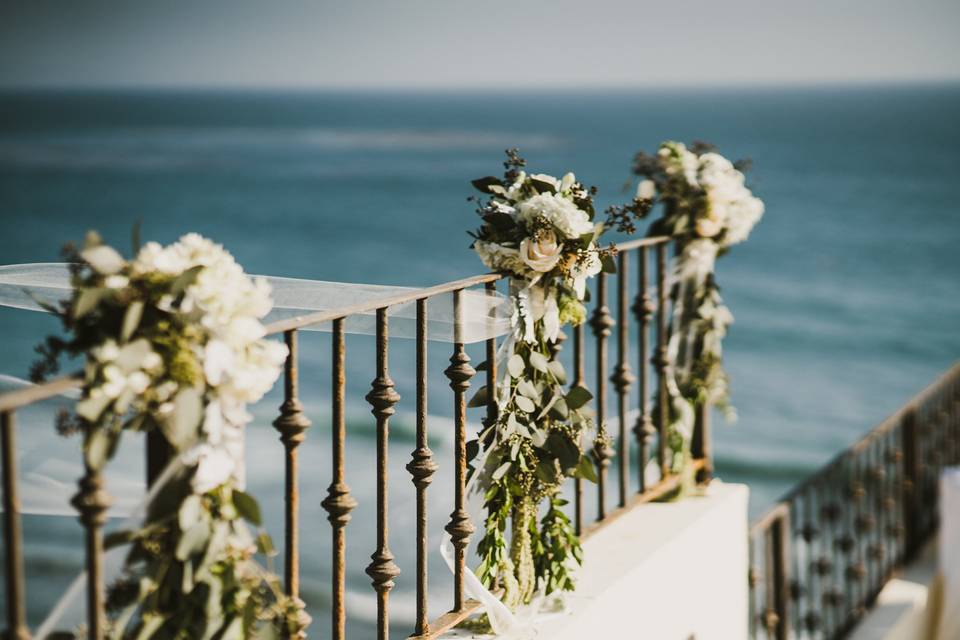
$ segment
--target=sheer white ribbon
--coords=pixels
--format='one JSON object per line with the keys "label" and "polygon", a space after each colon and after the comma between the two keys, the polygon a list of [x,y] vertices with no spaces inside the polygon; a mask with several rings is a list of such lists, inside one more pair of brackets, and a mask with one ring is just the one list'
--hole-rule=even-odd
{"label": "sheer white ribbon", "polygon": [[[405,293],[415,293],[418,288],[334,282],[271,276],[252,276],[266,279],[272,288],[273,310],[264,320],[265,325],[278,320],[365,303]],[[45,311],[38,301],[54,304],[69,297],[71,289],[68,265],[64,263],[35,263],[0,266],[0,306]],[[512,309],[509,300],[501,294],[466,290],[461,295],[462,322],[456,329],[462,343],[473,343],[509,333],[512,329],[511,318]],[[432,341],[454,342],[454,319],[453,298],[452,294],[429,298],[428,337]],[[390,333],[391,338],[416,338],[416,304],[411,301],[389,307]],[[375,335],[375,310],[351,315],[344,320],[344,331],[354,334]],[[325,322],[303,328],[312,331],[330,331],[331,323]]]}

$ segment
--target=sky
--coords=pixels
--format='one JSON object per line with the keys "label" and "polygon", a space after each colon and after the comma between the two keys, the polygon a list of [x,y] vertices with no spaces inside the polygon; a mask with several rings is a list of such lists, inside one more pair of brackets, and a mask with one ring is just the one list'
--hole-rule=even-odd
{"label": "sky", "polygon": [[405,88],[638,88],[654,86],[741,85],[960,80],[960,0],[673,0],[669,1],[587,0],[470,1],[458,0],[286,0],[279,2],[244,0],[169,0],[149,2],[86,0],[0,0],[0,87]]}

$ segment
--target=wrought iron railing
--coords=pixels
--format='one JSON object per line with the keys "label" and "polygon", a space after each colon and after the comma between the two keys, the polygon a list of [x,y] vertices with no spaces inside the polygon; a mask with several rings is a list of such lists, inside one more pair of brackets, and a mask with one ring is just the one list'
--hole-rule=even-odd
{"label": "wrought iron railing", "polygon": [[937,527],[937,480],[942,467],[960,463],[960,364],[956,365],[902,408],[788,494],[751,526],[751,565],[748,578],[751,591],[751,638],[843,638],[861,619],[894,571],[913,558]]}
{"label": "wrought iron railing", "polygon": [[[400,570],[390,549],[387,513],[392,479],[388,477],[389,423],[399,400],[388,364],[390,310],[395,306],[416,302],[416,448],[407,467],[416,488],[416,616],[410,638],[433,639],[471,615],[479,604],[465,598],[463,578],[466,547],[474,528],[465,509],[464,483],[466,474],[466,392],[475,373],[463,343],[456,343],[446,373],[454,393],[454,487],[433,487],[454,493],[454,510],[446,526],[456,550],[451,610],[432,619],[428,610],[427,557],[429,532],[437,533],[427,520],[427,492],[437,468],[428,440],[427,399],[427,335],[429,302],[440,296],[453,296],[455,317],[460,313],[462,291],[482,285],[492,292],[501,276],[490,273],[355,305],[279,321],[267,327],[270,334],[282,334],[290,351],[284,372],[284,400],[274,424],[285,448],[284,571],[286,592],[299,594],[301,533],[320,537],[319,523],[299,521],[299,491],[298,446],[304,441],[310,422],[299,399],[297,335],[301,328],[331,322],[332,407],[332,456],[328,494],[322,503],[332,528],[331,637],[340,640],[346,637],[345,579],[347,572],[345,546],[351,512],[357,504],[344,480],[345,402],[345,320],[355,314],[376,313],[376,374],[366,399],[376,420],[376,547],[366,568],[377,597],[378,639],[389,637],[389,595]],[[579,480],[574,483],[573,509],[576,528],[584,537],[636,505],[661,497],[679,487],[679,478],[668,471],[663,422],[653,420],[667,411],[651,411],[651,371],[655,372],[661,402],[665,402],[666,333],[668,324],[667,257],[670,238],[652,237],[618,244],[618,274],[599,275],[590,323],[595,342],[594,408],[599,422],[607,422],[608,380],[615,386],[617,414],[615,448],[594,451],[598,472],[596,518],[584,516],[584,488]],[[24,566],[14,439],[16,411],[79,386],[80,380],[70,377],[1,395],[4,549],[8,638],[30,638],[25,612]],[[88,469],[72,502],[85,529],[86,543],[88,637],[101,638],[105,630],[102,531],[111,497],[99,473]],[[702,481],[710,478],[711,458],[707,411],[701,411],[694,439],[694,464]],[[573,329],[573,385],[587,385],[586,366],[587,331],[581,326]],[[148,481],[156,477],[166,458],[162,440],[148,436]],[[497,339],[486,342],[486,388],[495,390]],[[615,458],[618,464],[617,506],[609,506],[607,470]],[[649,486],[643,470],[654,454],[662,473],[661,479]],[[608,307],[607,278],[616,279],[616,317]],[[608,366],[608,339],[616,331],[616,366]],[[636,376],[631,368],[631,326],[637,333]],[[497,409],[495,393],[489,393],[486,420],[495,420]],[[631,481],[631,465],[637,469],[636,482]],[[325,637],[325,630],[314,629],[314,636]],[[651,330],[655,327],[656,341],[651,345]],[[638,409],[634,420],[631,405]]]}

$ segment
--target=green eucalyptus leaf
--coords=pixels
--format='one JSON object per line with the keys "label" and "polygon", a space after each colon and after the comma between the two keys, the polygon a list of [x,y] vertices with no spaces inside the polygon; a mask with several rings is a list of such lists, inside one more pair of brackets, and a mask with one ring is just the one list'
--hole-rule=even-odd
{"label": "green eucalyptus leaf", "polygon": [[182,503],[178,511],[178,523],[181,530],[185,531],[190,528],[200,520],[203,510],[202,499],[196,495],[190,495]]}
{"label": "green eucalyptus leaf", "polygon": [[565,399],[567,406],[570,410],[576,410],[582,407],[593,398],[592,394],[585,388],[580,386],[575,386],[569,391],[565,397]]}
{"label": "green eucalyptus leaf", "polygon": [[562,469],[565,470],[573,468],[578,464],[581,454],[579,449],[566,435],[559,431],[553,431],[548,434],[546,447],[558,460]]}
{"label": "green eucalyptus leaf", "polygon": [[467,461],[469,462],[475,459],[479,453],[480,449],[479,440],[473,439],[466,443],[466,453]]}
{"label": "green eucalyptus leaf", "polygon": [[241,516],[246,520],[255,526],[260,526],[262,522],[260,509],[258,503],[250,494],[234,489],[232,493],[234,505]]}
{"label": "green eucalyptus leaf", "polygon": [[113,400],[105,395],[101,395],[96,397],[89,397],[79,401],[76,406],[76,413],[88,422],[92,423],[96,423],[106,408]]}
{"label": "green eucalyptus leaf", "polygon": [[540,398],[540,394],[535,385],[532,384],[529,380],[521,379],[517,384],[516,388],[519,393],[535,402],[539,402]]}
{"label": "green eucalyptus leaf", "polygon": [[512,377],[517,378],[521,377],[523,375],[525,368],[525,364],[522,357],[518,354],[514,354],[508,359],[507,366],[508,371]]}
{"label": "green eucalyptus leaf", "polygon": [[471,408],[484,407],[488,404],[488,397],[487,386],[485,385],[480,387],[470,400],[467,406]]}
{"label": "green eucalyptus leaf", "polygon": [[557,192],[556,187],[552,183],[541,180],[534,178],[530,178],[529,181],[536,191],[541,194],[544,193],[548,193],[552,194]]}
{"label": "green eucalyptus leaf", "polygon": [[202,551],[210,539],[211,533],[210,525],[204,521],[196,523],[183,532],[175,550],[175,557],[182,562],[186,560],[191,556]]}
{"label": "green eucalyptus leaf", "polygon": [[501,179],[493,176],[484,177],[472,180],[471,183],[476,189],[484,193],[492,194],[493,192],[489,188],[490,186],[495,185],[503,187],[504,185]]}
{"label": "green eucalyptus leaf", "polygon": [[531,429],[531,440],[533,445],[538,448],[542,448],[545,446],[547,439],[547,434],[541,429]]}
{"label": "green eucalyptus leaf", "polygon": [[142,368],[143,363],[148,354],[152,352],[152,348],[150,342],[144,338],[140,338],[132,342],[121,347],[114,362],[124,373],[131,373]]}
{"label": "green eucalyptus leaf", "polygon": [[80,256],[86,262],[96,271],[102,275],[112,275],[117,273],[123,269],[126,263],[122,256],[112,247],[105,245],[92,246],[81,251]]}
{"label": "green eucalyptus leaf", "polygon": [[102,428],[95,428],[90,431],[85,444],[85,457],[86,463],[92,470],[102,470],[109,457],[112,447],[112,440],[116,437],[108,429]]}
{"label": "green eucalyptus leaf", "polygon": [[548,359],[542,354],[533,350],[529,356],[530,363],[533,368],[541,372],[546,373],[549,371],[548,366]]}
{"label": "green eucalyptus leaf", "polygon": [[495,481],[502,479],[513,464],[509,461],[499,466],[493,473],[491,477]]}
{"label": "green eucalyptus leaf", "polygon": [[185,387],[178,392],[173,401],[174,408],[170,416],[161,425],[163,433],[169,442],[178,450],[185,449],[196,440],[198,430],[203,414],[203,405],[201,392],[193,387]]}
{"label": "green eucalyptus leaf", "polygon": [[256,544],[259,552],[268,557],[273,557],[277,555],[277,552],[274,546],[271,538],[267,532],[261,530],[256,539]]}
{"label": "green eucalyptus leaf", "polygon": [[82,288],[80,291],[72,310],[72,315],[74,320],[79,320],[95,309],[100,302],[110,291],[104,288]]}
{"label": "green eucalyptus leaf", "polygon": [[587,455],[581,455],[577,468],[577,476],[591,482],[596,483],[598,480],[594,463]]}
{"label": "green eucalyptus leaf", "polygon": [[120,337],[122,341],[127,341],[138,327],[141,320],[144,307],[143,301],[134,301],[129,304],[125,313]]}
{"label": "green eucalyptus leaf", "polygon": [[105,550],[109,550],[113,548],[128,544],[136,538],[136,532],[131,530],[123,530],[119,531],[114,531],[106,534],[104,538],[104,546]]}
{"label": "green eucalyptus leaf", "polygon": [[550,372],[556,379],[558,383],[562,385],[566,384],[567,379],[565,370],[562,364],[559,360],[550,360],[547,365]]}
{"label": "green eucalyptus leaf", "polygon": [[601,257],[602,269],[602,273],[613,274],[617,273],[617,268],[616,263],[613,257],[609,254],[603,254]]}
{"label": "green eucalyptus leaf", "polygon": [[526,397],[521,395],[517,395],[514,399],[515,403],[519,409],[527,413],[532,413],[536,411],[536,407],[533,401]]}

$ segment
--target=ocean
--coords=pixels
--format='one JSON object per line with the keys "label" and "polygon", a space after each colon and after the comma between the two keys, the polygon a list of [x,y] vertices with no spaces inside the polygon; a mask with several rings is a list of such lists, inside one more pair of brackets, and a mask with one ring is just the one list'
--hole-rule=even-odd
{"label": "ocean", "polygon": [[[143,238],[167,243],[193,230],[224,244],[249,272],[334,281],[418,286],[438,283],[482,272],[465,231],[475,226],[470,179],[500,172],[504,148],[519,146],[532,171],[560,174],[572,169],[583,182],[599,187],[599,208],[626,200],[632,155],[668,139],[710,141],[729,157],[753,159],[749,182],[768,210],[751,238],[719,260],[717,277],[736,320],[723,347],[739,421],[714,425],[717,476],[750,485],[752,515],[906,401],[960,355],[960,215],[956,185],[960,169],[960,85],[889,86],[512,93],[85,92],[0,93],[0,264],[57,261],[60,245],[96,228],[115,246],[128,247],[131,227],[141,220]],[[316,619],[313,636],[327,636],[331,534],[320,504],[329,482],[329,335],[311,332],[302,336],[301,390],[313,425],[302,448],[303,595]],[[363,571],[374,548],[373,420],[363,399],[372,378],[372,340],[349,337],[347,480],[360,504],[348,529],[348,630],[350,637],[371,637],[375,620],[375,596]],[[413,489],[404,466],[413,447],[413,344],[399,339],[391,344],[391,371],[402,397],[391,432],[391,547],[403,572],[391,597],[394,636],[408,635],[414,618]],[[30,623],[38,624],[82,565],[81,529],[72,516],[28,515],[24,518]],[[281,400],[276,391],[258,405],[250,434],[250,485],[263,504],[274,539],[282,539],[282,449],[270,424]],[[431,444],[442,467],[431,490],[432,546],[450,512],[452,401],[442,373],[451,345],[431,342]],[[36,343],[59,328],[53,318],[22,310],[0,309],[2,390],[25,376]],[[76,441],[59,441],[43,407],[21,414],[17,433],[32,457],[21,464],[42,464],[49,447],[77,447]],[[432,613],[450,608],[450,575],[434,547],[431,559]],[[136,475],[140,460],[124,459],[116,464]]]}

